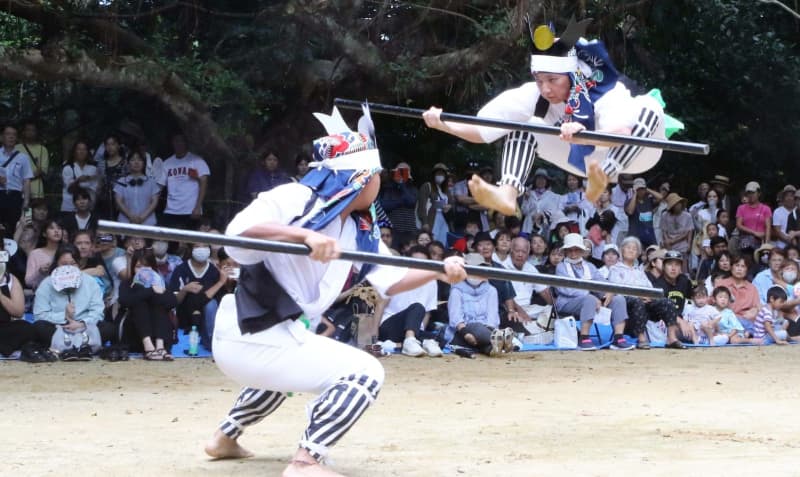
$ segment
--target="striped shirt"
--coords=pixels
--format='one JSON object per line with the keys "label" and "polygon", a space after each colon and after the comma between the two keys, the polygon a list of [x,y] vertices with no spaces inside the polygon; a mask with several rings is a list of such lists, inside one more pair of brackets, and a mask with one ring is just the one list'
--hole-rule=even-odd
{"label": "striped shirt", "polygon": [[765,306],[761,308],[756,317],[755,322],[753,328],[754,338],[760,339],[766,337],[767,335],[765,327],[765,323],[768,322],[774,326],[774,313],[772,309],[769,305],[765,305]]}

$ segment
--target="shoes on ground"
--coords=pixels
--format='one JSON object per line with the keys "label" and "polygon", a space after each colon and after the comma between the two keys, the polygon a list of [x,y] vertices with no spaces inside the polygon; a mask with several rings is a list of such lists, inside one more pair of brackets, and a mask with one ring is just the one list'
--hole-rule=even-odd
{"label": "shoes on ground", "polygon": [[422,343],[422,347],[427,355],[430,357],[440,357],[444,354],[437,342],[433,339],[425,339]]}
{"label": "shoes on ground", "polygon": [[578,348],[583,351],[592,351],[597,349],[596,345],[594,343],[591,338],[584,338],[579,341]]}
{"label": "shoes on ground", "polygon": [[633,349],[635,345],[627,341],[624,337],[620,337],[613,340],[610,346],[611,350],[629,350]]}
{"label": "shoes on ground", "polygon": [[495,357],[501,355],[504,349],[505,345],[505,331],[502,329],[495,329],[491,331],[490,341],[491,345],[490,356]]}
{"label": "shoes on ground", "polygon": [[404,339],[402,349],[402,354],[409,356],[416,357],[422,356],[426,354],[426,352],[423,348],[420,342],[415,338],[408,337]]}

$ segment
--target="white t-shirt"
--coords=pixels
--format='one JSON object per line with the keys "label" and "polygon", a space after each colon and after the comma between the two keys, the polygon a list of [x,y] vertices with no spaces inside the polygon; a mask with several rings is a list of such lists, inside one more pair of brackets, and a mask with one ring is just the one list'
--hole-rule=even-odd
{"label": "white t-shirt", "polygon": [[[775,209],[773,213],[772,221],[772,225],[779,228],[782,233],[786,233],[788,221],[788,218],[791,212],[787,209],[782,206]],[[775,246],[782,249],[786,247],[787,243],[783,241],[778,238],[777,237],[774,241]]]}
{"label": "white t-shirt", "polygon": [[62,193],[62,200],[61,211],[66,212],[74,212],[75,208],[72,195],[68,191],[69,186],[79,177],[84,176],[91,177],[92,179],[79,183],[81,187],[87,189],[90,193],[93,199],[95,198],[98,185],[98,174],[97,167],[88,163],[82,167],[76,163],[69,165],[65,165],[62,170],[62,182],[63,186]]}
{"label": "white t-shirt", "polygon": [[[338,259],[327,263],[310,260],[305,256],[283,254],[232,247],[226,247],[226,252],[240,264],[255,264],[262,261],[278,282],[312,321],[320,318],[339,295],[349,275],[352,266],[360,270],[361,264]],[[298,183],[289,183],[259,194],[255,200],[235,217],[227,227],[226,234],[233,236],[239,235],[254,225],[263,223],[288,224],[294,218],[303,215],[304,208],[311,196],[311,189]],[[335,237],[343,250],[356,250],[356,221],[349,217],[343,222],[338,217],[317,232],[331,237]],[[384,298],[387,290],[405,276],[408,269],[375,264],[366,278]],[[318,199],[306,217],[312,217],[324,202]],[[391,251],[379,240],[379,254],[391,255]],[[300,226],[305,222],[302,217],[292,225]]]}
{"label": "white t-shirt", "polygon": [[[516,296],[514,299],[516,303],[523,307],[530,305],[533,292],[540,293],[548,289],[546,285],[530,283],[531,282],[512,281],[511,283],[514,289]],[[505,268],[530,274],[537,274],[539,273],[536,267],[526,261],[523,265],[522,271],[518,269],[513,265],[509,256],[508,265],[504,264]]]}
{"label": "white t-shirt", "polygon": [[199,181],[189,176],[191,170],[196,170],[196,177],[210,176],[210,171],[206,162],[201,157],[189,152],[181,159],[173,155],[164,162],[164,172],[161,185],[165,185],[167,189],[167,202],[164,213],[178,215],[188,215],[192,213],[196,204],[199,192]]}
{"label": "white t-shirt", "polygon": [[392,316],[403,311],[415,303],[419,303],[429,312],[437,309],[437,285],[436,281],[431,281],[418,288],[397,294],[391,297],[390,301],[385,308],[381,320],[382,323]]}

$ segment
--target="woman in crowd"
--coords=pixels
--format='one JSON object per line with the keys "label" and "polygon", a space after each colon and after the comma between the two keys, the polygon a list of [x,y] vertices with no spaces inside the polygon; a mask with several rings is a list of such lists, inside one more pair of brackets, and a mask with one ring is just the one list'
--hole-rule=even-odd
{"label": "woman in crowd", "polygon": [[190,244],[190,257],[174,270],[169,287],[170,292],[176,294],[177,304],[177,315],[180,328],[187,332],[195,325],[200,333],[201,343],[206,349],[211,350],[211,338],[213,334],[214,322],[218,305],[215,295],[227,282],[228,278],[227,272],[222,272],[210,262],[211,249],[207,244]]}
{"label": "woman in crowd", "polygon": [[[130,262],[129,276],[134,278],[123,281],[119,289],[119,304],[127,309],[127,316],[123,327],[123,339],[134,350],[143,350],[145,360],[160,361],[172,361],[173,357],[169,351],[173,336],[173,328],[169,318],[169,310],[177,305],[175,294],[168,292],[165,287],[163,279],[156,270],[156,261],[153,253],[150,249],[135,250]],[[126,326],[129,322],[133,326]]]}
{"label": "woman in crowd", "polygon": [[492,255],[492,260],[504,266],[510,266],[511,264],[510,254],[511,248],[511,233],[506,229],[500,229],[494,239],[494,245],[495,243],[494,251]]}
{"label": "woman in crowd", "polygon": [[579,225],[579,229],[581,234],[585,233],[585,223],[594,207],[591,202],[587,199],[582,186],[582,179],[575,175],[568,173],[566,176],[566,181],[567,191],[561,195],[561,199],[559,203],[559,208],[567,218]]}
{"label": "woman in crowd", "polygon": [[298,153],[295,158],[295,175],[291,178],[293,182],[298,182],[305,176],[309,169],[309,164],[311,161],[310,155],[303,153]]}
{"label": "woman in crowd", "polygon": [[26,286],[32,289],[36,290],[40,283],[49,275],[54,256],[62,241],[63,235],[63,230],[61,224],[57,220],[53,219],[46,222],[45,229],[43,230],[39,248],[32,250],[28,256],[25,278]]}
{"label": "woman in crowd", "polygon": [[73,196],[74,212],[68,212],[63,215],[61,220],[64,230],[64,237],[65,241],[70,240],[70,237],[80,230],[96,230],[98,219],[97,213],[93,212],[92,195],[88,189],[78,188],[73,191]]}
{"label": "woman in crowd", "polygon": [[99,185],[98,169],[90,160],[89,149],[87,143],[82,141],[78,141],[73,145],[68,162],[62,169],[62,179],[63,185],[61,207],[61,213],[75,212],[74,200],[72,195],[74,191],[80,188],[89,190],[92,196],[92,201],[96,198]]}
{"label": "woman in crowd", "polygon": [[645,274],[648,280],[652,283],[663,275],[663,261],[665,254],[665,250],[656,248],[652,251],[647,253],[646,264],[644,268]]}
{"label": "woman in crowd", "polygon": [[431,234],[425,231],[420,231],[417,235],[415,241],[411,246],[419,246],[426,247],[432,242],[432,238]]}
{"label": "woman in crowd", "polygon": [[547,244],[545,239],[542,235],[534,234],[530,236],[531,254],[528,260],[531,264],[538,267],[546,262],[548,253]]}
{"label": "woman in crowd", "polygon": [[79,254],[78,267],[85,273],[91,276],[98,282],[104,297],[111,294],[112,290],[112,280],[110,275],[101,256],[94,251],[94,237],[91,231],[84,230],[76,232],[72,240],[73,246],[77,249]]}
{"label": "woman in crowd", "polygon": [[[87,341],[95,330],[99,335],[99,342],[93,342],[91,346],[97,348],[104,342],[114,338],[113,325],[103,321],[104,307],[102,293],[96,281],[89,275],[82,273],[77,287],[59,290],[52,280],[53,272],[62,267],[77,267],[80,257],[78,252],[72,245],[63,245],[56,251],[49,275],[41,283],[36,292],[33,312],[35,320],[34,325],[38,342],[43,346],[50,346],[57,328],[61,328],[65,338],[64,346],[55,346],[68,349],[72,347],[79,349],[83,358],[91,355],[91,350],[84,347],[90,345]],[[77,337],[78,342],[67,341]],[[63,354],[62,359],[68,359]]]}
{"label": "woman in crowd", "polygon": [[[649,341],[646,331],[646,324],[648,320],[654,322],[663,321],[667,328],[667,346],[679,342],[677,337],[678,327],[677,321],[678,311],[675,306],[668,298],[646,299],[629,296],[625,296],[626,305],[629,317],[625,330],[626,334],[638,337],[636,348],[645,350],[650,349]],[[651,287],[651,283],[644,271],[637,267],[638,259],[642,251],[642,245],[638,238],[630,236],[622,241],[621,259],[609,269],[609,282],[632,286]]]}
{"label": "woman in crowd", "polygon": [[49,208],[46,201],[43,199],[32,199],[30,205],[31,213],[30,215],[22,214],[14,232],[14,240],[19,244],[25,228],[31,227],[34,231],[34,237],[38,237],[46,222],[49,217]]}
{"label": "woman in crowd", "polygon": [[432,180],[423,184],[418,191],[416,210],[417,217],[421,228],[430,232],[434,240],[446,243],[447,235],[450,231],[446,216],[452,207],[450,193],[447,184],[447,177],[448,169],[443,163],[436,163],[432,171]]}
{"label": "woman in crowd", "polygon": [[746,279],[748,267],[747,262],[744,257],[739,256],[732,259],[731,268],[731,275],[729,278],[721,279],[715,281],[715,286],[724,286],[730,290],[733,300],[731,308],[734,313],[740,320],[747,331],[752,331],[754,322],[761,305],[758,291],[754,285]]}
{"label": "woman in crowd", "polygon": [[158,204],[160,192],[160,188],[155,181],[145,175],[145,160],[138,152],[133,152],[128,159],[128,166],[129,174],[113,185],[113,191],[116,204],[119,213],[117,217],[118,222],[149,225],[156,225],[155,210]]}
{"label": "woman in crowd", "polygon": [[[25,301],[22,285],[18,279],[7,270],[7,262],[0,260],[0,355],[7,357],[17,350],[21,350],[27,344],[35,340],[35,333],[32,325],[22,318],[24,313]],[[24,358],[31,361],[40,362],[47,360],[37,350],[33,352],[28,352]],[[0,251],[5,251],[4,241],[0,238]]]}
{"label": "woman in crowd", "polygon": [[539,168],[534,172],[533,186],[526,190],[521,206],[521,210],[523,217],[522,231],[526,233],[534,233],[546,234],[549,230],[549,218],[555,211],[559,210],[559,204],[562,197],[551,190],[551,179],[547,171],[543,168]]}
{"label": "woman in crowd", "polygon": [[719,254],[716,261],[704,283],[707,290],[710,296],[713,292],[713,291],[719,284],[721,280],[729,278],[731,275],[732,256],[729,251],[724,251]]}
{"label": "woman in crowd", "polygon": [[661,240],[662,247],[668,250],[681,252],[683,258],[682,271],[689,272],[689,254],[692,241],[692,235],[694,231],[694,223],[692,217],[686,210],[686,199],[675,193],[670,193],[664,200],[667,206],[666,211],[662,217],[661,224],[662,235]]}
{"label": "woman in crowd", "polygon": [[102,217],[117,217],[117,209],[114,198],[114,193],[116,185],[123,182],[123,180],[128,173],[128,165],[123,155],[120,142],[117,136],[113,135],[108,135],[104,142],[104,167],[102,173],[103,186],[101,190],[103,191],[96,202],[96,209]]}
{"label": "woman in crowd", "polygon": [[543,264],[537,267],[540,272],[546,274],[554,275],[557,265],[563,261],[564,257],[561,242],[555,242],[550,248],[548,252],[547,259]]}
{"label": "woman in crowd", "polygon": [[[772,215],[771,209],[767,205],[760,202],[760,185],[756,182],[749,182],[745,188],[745,201],[736,209],[736,227],[739,232],[739,250],[744,254],[750,255],[763,244],[770,242],[771,225]],[[732,307],[736,308],[735,303]]]}

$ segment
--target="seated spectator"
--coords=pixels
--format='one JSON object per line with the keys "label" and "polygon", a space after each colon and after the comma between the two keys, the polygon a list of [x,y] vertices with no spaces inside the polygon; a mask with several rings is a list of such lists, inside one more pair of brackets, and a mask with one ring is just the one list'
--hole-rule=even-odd
{"label": "seated spectator", "polygon": [[[516,303],[514,299],[516,294],[513,287],[509,281],[492,279],[488,282],[497,289],[500,306],[500,326],[504,328],[512,325],[520,327],[522,322],[528,322],[530,318],[525,310]],[[484,261],[493,267],[502,269],[506,268],[501,264],[493,260],[494,252],[494,243],[490,236],[487,232],[480,232],[475,238],[474,243],[476,251],[483,257]]]}
{"label": "seated spectator", "polygon": [[[544,302],[548,304],[552,304],[552,297],[548,286],[529,282],[513,281],[511,283],[515,291],[514,301],[524,310],[528,316],[533,316],[537,308],[533,303],[535,294],[541,296],[539,302]],[[528,274],[538,274],[539,272],[535,266],[531,265],[528,259],[530,255],[530,242],[526,239],[522,237],[517,237],[512,240],[511,251],[508,262],[508,269],[524,272]],[[524,327],[518,332],[525,332]],[[514,329],[516,331],[521,328],[518,327]]]}
{"label": "seated spectator", "polygon": [[663,260],[666,254],[666,251],[655,246],[652,250],[648,251],[646,258],[646,263],[644,267],[645,274],[650,282],[653,283],[662,277],[663,273]]}
{"label": "seated spectator", "polygon": [[546,239],[542,235],[536,234],[530,235],[530,246],[531,254],[528,260],[533,266],[539,266],[544,264],[547,260],[548,251]]}
{"label": "seated spectator", "polygon": [[578,224],[568,217],[561,215],[563,216],[553,216],[551,220],[550,243],[563,242],[564,238],[570,233],[576,233],[579,229]]}
{"label": "seated spectator", "polygon": [[748,263],[748,273],[747,277],[749,281],[752,281],[754,277],[763,271],[769,268],[770,253],[775,247],[768,242],[757,249],[752,256],[753,257],[752,262],[749,261],[751,256],[745,255],[744,257]]}
{"label": "seated spectator", "polygon": [[62,181],[63,185],[61,207],[62,214],[75,211],[73,192],[79,189],[89,190],[92,204],[96,200],[99,183],[99,174],[96,165],[90,162],[89,149],[88,145],[82,141],[78,141],[73,146],[70,154],[70,158],[62,170]]}
{"label": "seated spectator", "polygon": [[218,291],[227,283],[228,275],[220,270],[210,262],[210,247],[206,244],[190,244],[190,258],[176,268],[172,275],[169,287],[170,292],[177,294],[178,305],[176,310],[179,326],[185,333],[189,332],[192,326],[196,326],[200,334],[202,346],[211,351],[211,337],[213,336],[214,324],[218,303],[215,297]]}
{"label": "seated spectator", "polygon": [[767,300],[761,308],[756,316],[753,327],[753,337],[758,340],[762,340],[764,344],[774,344],[784,345],[788,344],[786,330],[776,328],[775,322],[776,318],[787,299],[786,291],[781,286],[772,286],[767,293]]}
{"label": "seated spectator", "polygon": [[166,290],[162,276],[155,271],[156,264],[155,257],[150,249],[141,249],[134,252],[131,258],[128,276],[134,278],[123,281],[119,290],[119,305],[127,309],[127,318],[124,322],[122,332],[123,340],[135,351],[144,351],[144,360],[159,361],[172,361],[170,350],[173,338],[173,327],[169,317],[169,310],[178,304],[174,294]]}
{"label": "seated spectator", "polygon": [[0,224],[0,239],[3,243],[5,250],[9,255],[9,260],[6,267],[7,271],[16,277],[22,284],[24,282],[27,265],[27,261],[28,253],[34,249],[37,241],[33,227],[27,227],[25,232],[21,236],[19,242],[5,236],[5,228]]}
{"label": "seated spectator", "polygon": [[511,265],[510,260],[511,244],[512,236],[509,230],[505,229],[499,229],[494,237],[494,250],[492,256],[492,261],[498,263],[507,268]]}
{"label": "seated spectator", "polygon": [[254,199],[259,193],[271,190],[278,186],[292,182],[292,180],[286,172],[281,169],[277,154],[273,150],[268,150],[262,157],[259,165],[248,175],[248,180],[244,191],[248,194],[247,201]]}
{"label": "seated spectator", "polygon": [[[672,301],[677,311],[677,322],[680,333],[678,337],[681,341],[692,342],[693,328],[684,318],[685,309],[687,300],[691,298],[692,290],[691,281],[682,271],[684,260],[683,254],[679,252],[670,250],[665,253],[662,263],[662,275],[651,284],[655,287],[664,290],[665,296]],[[677,349],[681,349],[680,343],[676,343],[672,346]]]}
{"label": "seated spectator", "polygon": [[113,289],[113,282],[102,258],[94,250],[94,245],[93,234],[89,231],[78,231],[73,238],[73,246],[78,250],[79,254],[78,268],[83,272],[91,276],[97,281],[102,293],[104,297],[111,296]]}
{"label": "seated spectator", "polygon": [[444,244],[438,241],[432,241],[427,247],[427,251],[429,255],[431,260],[435,260],[440,261],[444,259],[445,249]]}
{"label": "seated spectator", "polygon": [[710,249],[711,254],[700,261],[696,277],[698,281],[703,281],[707,278],[714,267],[721,253],[728,250],[728,245],[727,240],[723,237],[718,236],[710,239],[708,246]]}
{"label": "seated spectator", "polygon": [[[72,245],[62,245],[55,254],[49,275],[43,280],[37,289],[34,301],[34,326],[38,342],[44,346],[50,346],[62,352],[62,359],[67,360],[77,359],[73,351],[80,353],[81,358],[88,358],[105,342],[114,338],[114,328],[112,324],[104,321],[104,305],[101,291],[96,281],[89,275],[75,270],[80,277],[76,286],[62,288],[62,284],[53,281],[54,273],[58,274],[71,268],[76,269],[80,258],[77,250]],[[58,330],[63,343],[52,339]]]}
{"label": "seated spectator", "polygon": [[44,199],[32,199],[30,206],[30,214],[23,214],[20,218],[16,225],[16,228],[13,232],[13,237],[15,241],[20,242],[21,237],[24,230],[29,227],[34,229],[34,236],[38,237],[46,222],[50,215],[47,203]]}
{"label": "seated spectator", "polygon": [[[556,292],[556,305],[558,312],[564,315],[571,315],[580,318],[579,349],[584,350],[593,350],[597,349],[589,335],[590,329],[596,313],[601,306],[605,306],[611,309],[611,323],[614,333],[614,337],[611,344],[611,349],[626,350],[633,349],[634,345],[630,344],[623,335],[628,315],[624,297],[608,293],[603,294],[590,292],[586,290],[562,287],[557,287]],[[600,275],[595,267],[583,259],[583,255],[587,250],[580,235],[572,233],[566,236],[564,244],[565,260],[556,267],[556,275],[577,279],[605,281]]]}
{"label": "seated spectator", "polygon": [[421,231],[417,234],[414,246],[419,246],[426,247],[432,242],[432,238],[431,234],[425,231]]}
{"label": "seated spectator", "polygon": [[709,294],[704,285],[700,285],[693,290],[692,305],[687,307],[686,316],[686,320],[693,326],[693,344],[707,344],[711,345],[715,344],[714,338],[717,334],[720,317],[720,312],[713,306],[709,302]]}
{"label": "seated spectator", "polygon": [[516,216],[510,216],[505,218],[504,224],[504,228],[510,232],[512,237],[520,236],[521,232],[521,223],[520,219]]}
{"label": "seated spectator", "polygon": [[[378,340],[402,343],[402,354],[414,357],[418,357],[426,354],[431,357],[441,357],[443,353],[435,339],[423,331],[427,326],[431,313],[437,309],[437,281],[430,281],[418,288],[399,293],[389,297],[382,308],[381,319],[378,332]],[[425,248],[418,246],[411,249],[409,255],[414,258],[425,259],[429,258]]]}
{"label": "seated spectator", "polygon": [[[508,352],[513,351],[513,332],[510,328],[504,329],[499,329],[500,318],[498,313],[499,307],[497,290],[484,278],[470,275],[466,280],[451,286],[451,291],[448,301],[449,323],[455,333],[452,341],[453,345],[471,348],[489,356],[498,356],[504,351]],[[478,266],[490,266],[480,254],[467,254],[464,259],[467,265]]]}
{"label": "seated spectator", "polygon": [[800,263],[800,247],[793,245],[788,245],[784,250],[786,253],[787,259]]}
{"label": "seated spectator", "polygon": [[746,330],[752,332],[754,321],[762,305],[760,301],[758,291],[754,285],[747,280],[747,264],[745,258],[740,256],[733,258],[731,266],[731,276],[725,279],[717,280],[714,286],[724,286],[730,290],[733,300],[731,308]]}
{"label": "seated spectator", "polygon": [[559,205],[561,197],[550,189],[551,185],[551,179],[547,171],[543,167],[535,170],[533,187],[529,187],[524,194],[521,206],[521,210],[523,217],[523,221],[521,231],[525,233],[547,234],[549,231],[549,217],[551,217],[553,212],[559,210]]}
{"label": "seated spectator", "polygon": [[590,253],[587,258],[597,267],[602,266],[603,260],[602,258],[607,245],[614,245],[616,249],[616,240],[612,232],[617,223],[616,217],[610,209],[599,213],[595,213],[586,223],[588,245]]}
{"label": "seated spectator", "polygon": [[661,242],[661,246],[668,250],[680,252],[683,258],[682,272],[689,273],[689,258],[691,250],[692,237],[694,230],[694,222],[691,215],[686,210],[686,199],[675,193],[670,193],[665,199],[667,208],[661,219],[661,227],[662,233]]}
{"label": "seated spectator", "polygon": [[[647,320],[655,322],[663,321],[667,329],[667,345],[671,348],[684,348],[677,337],[678,329],[677,322],[678,310],[668,298],[646,299],[630,296],[625,296],[629,319],[625,330],[627,334],[637,337],[637,349],[650,350],[650,343],[646,331]],[[622,256],[620,261],[610,267],[608,281],[614,283],[633,286],[652,287],[651,283],[644,271],[637,267],[637,261],[641,253],[641,242],[635,237],[629,236],[622,241]]]}
{"label": "seated spectator", "polygon": [[305,176],[309,169],[309,163],[311,162],[311,158],[308,154],[300,152],[295,157],[295,175],[290,178],[294,182],[299,182]]}
{"label": "seated spectator", "polygon": [[704,282],[707,291],[712,290],[719,286],[720,280],[729,278],[731,274],[733,258],[731,254],[727,251],[722,251],[719,255],[715,264]]}
{"label": "seated spectator", "polygon": [[740,321],[729,307],[732,297],[729,289],[725,287],[718,287],[713,290],[714,305],[720,314],[717,324],[717,328],[718,334],[725,336],[730,344],[740,344],[744,343],[755,344],[762,344],[762,340],[757,340],[752,337],[752,333],[745,330]]}
{"label": "seated spectator", "polygon": [[602,256],[602,266],[597,270],[603,278],[607,280],[609,279],[609,270],[619,261],[620,257],[619,249],[617,247],[615,243],[609,243],[605,245]]}
{"label": "seated spectator", "polygon": [[168,242],[161,240],[156,240],[151,244],[156,262],[156,266],[155,268],[163,278],[165,283],[168,284],[171,282],[171,278],[174,271],[183,261],[180,257],[168,253]]}
{"label": "seated spectator", "polygon": [[756,274],[752,281],[759,293],[759,299],[761,303],[767,303],[767,291],[772,287],[776,285],[785,288],[786,284],[781,275],[782,269],[785,262],[785,253],[782,249],[774,248],[768,253],[768,268]]}
{"label": "seated spectator", "polygon": [[219,259],[218,268],[228,277],[226,283],[218,290],[216,297],[218,304],[226,294],[234,293],[237,285],[240,274],[240,265],[236,260],[229,256],[224,248],[219,250],[218,255]]}
{"label": "seated spectator", "polygon": [[106,233],[99,233],[95,238],[95,249],[97,253],[102,260],[112,282],[112,296],[116,295],[115,291],[118,290],[119,280],[117,274],[114,270],[114,260],[121,256],[125,256],[125,249],[116,246],[116,236]]}
{"label": "seated spectator", "polygon": [[39,248],[32,250],[28,256],[25,278],[26,286],[32,289],[36,290],[42,280],[49,275],[54,258],[54,254],[61,244],[63,235],[63,230],[61,224],[55,220],[50,220],[46,224],[39,242]]}
{"label": "seated spectator", "polygon": [[78,189],[73,192],[74,211],[65,213],[63,217],[63,224],[67,235],[65,239],[69,240],[74,236],[77,231],[83,231],[87,230],[94,231],[97,227],[98,217],[93,213],[92,208],[91,195],[87,189]]}
{"label": "seated spectator", "polygon": [[156,225],[155,210],[158,204],[161,190],[160,186],[152,179],[145,174],[145,159],[137,152],[133,152],[128,159],[128,175],[113,184],[113,194],[119,213],[117,217],[118,222],[138,224],[151,225]]}
{"label": "seated spectator", "polygon": [[540,272],[544,274],[555,275],[557,266],[564,260],[564,256],[561,242],[556,242],[550,248],[545,263],[537,267]]}
{"label": "seated spectator", "polygon": [[[0,355],[7,357],[31,342],[35,341],[35,334],[33,326],[22,318],[25,310],[25,300],[21,283],[17,278],[8,271],[6,257],[2,252],[6,252],[3,240],[0,240]],[[39,354],[28,352],[24,359],[39,362],[46,360],[38,358]]]}
{"label": "seated spectator", "polygon": [[394,238],[392,228],[389,226],[380,226],[381,235],[381,239],[383,242],[391,252],[394,256],[400,255],[398,251],[394,247]]}

